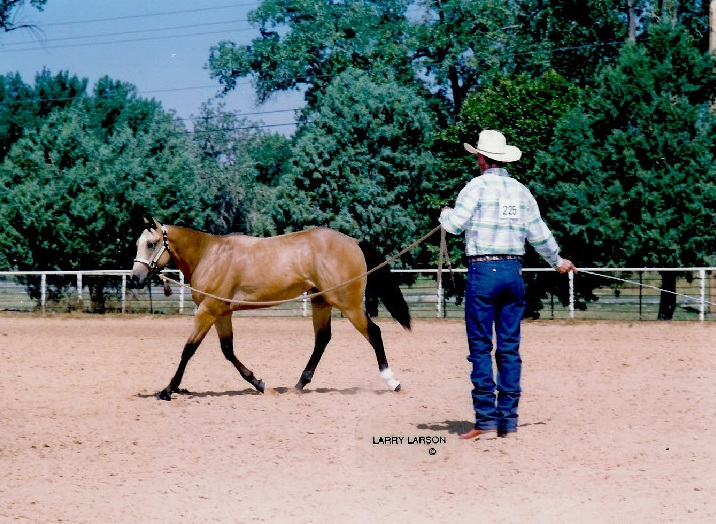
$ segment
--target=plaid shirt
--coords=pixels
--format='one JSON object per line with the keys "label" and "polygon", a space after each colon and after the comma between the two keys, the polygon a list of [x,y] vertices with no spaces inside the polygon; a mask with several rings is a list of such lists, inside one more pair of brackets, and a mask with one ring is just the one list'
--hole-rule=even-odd
{"label": "plaid shirt", "polygon": [[559,248],[550,230],[541,218],[537,202],[526,187],[511,177],[505,169],[492,168],[485,171],[482,175],[472,179],[459,193],[454,209],[444,209],[440,216],[440,222],[446,231],[456,235],[465,232],[465,251],[468,256],[491,254],[500,254],[523,255],[525,251],[525,240],[529,241],[539,254],[555,269],[563,263],[559,253]]}

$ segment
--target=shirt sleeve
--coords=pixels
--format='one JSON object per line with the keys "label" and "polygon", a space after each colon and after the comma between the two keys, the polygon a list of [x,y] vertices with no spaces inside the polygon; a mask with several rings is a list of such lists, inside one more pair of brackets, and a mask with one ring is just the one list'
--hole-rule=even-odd
{"label": "shirt sleeve", "polygon": [[563,260],[559,255],[560,250],[552,233],[541,217],[537,203],[530,193],[528,199],[528,203],[526,217],[526,238],[539,254],[555,269],[561,266]]}
{"label": "shirt sleeve", "polygon": [[467,227],[476,207],[478,204],[480,191],[477,187],[477,183],[473,180],[464,187],[458,195],[454,208],[447,208],[442,210],[439,220],[444,229],[452,234],[456,235],[462,233]]}

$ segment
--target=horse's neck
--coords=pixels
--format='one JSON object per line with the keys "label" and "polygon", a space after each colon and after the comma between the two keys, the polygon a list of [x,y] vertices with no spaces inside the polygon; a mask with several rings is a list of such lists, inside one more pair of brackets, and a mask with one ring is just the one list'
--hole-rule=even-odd
{"label": "horse's neck", "polygon": [[188,282],[190,281],[196,267],[202,257],[212,235],[205,233],[177,226],[166,226],[170,251],[174,262],[179,270],[183,273]]}

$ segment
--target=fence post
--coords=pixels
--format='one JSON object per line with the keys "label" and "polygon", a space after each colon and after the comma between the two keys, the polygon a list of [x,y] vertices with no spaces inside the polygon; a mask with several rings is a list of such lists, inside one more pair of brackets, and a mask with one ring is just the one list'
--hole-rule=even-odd
{"label": "fence post", "polygon": [[122,274],[121,295],[121,313],[125,313],[126,309],[126,274]]}
{"label": "fence post", "polygon": [[441,280],[438,280],[437,287],[437,295],[436,318],[443,318],[443,308],[444,292]]}
{"label": "fence post", "polygon": [[181,271],[179,274],[180,287],[179,296],[179,314],[183,313],[184,308],[185,292],[184,279],[184,275]]}
{"label": "fence post", "polygon": [[46,273],[42,273],[41,276],[41,289],[40,293],[41,309],[44,313],[46,310],[46,277],[47,277]]}
{"label": "fence post", "polygon": [[639,320],[642,321],[643,319],[643,285],[642,287],[643,281],[643,272],[639,270]]}
{"label": "fence post", "polygon": [[77,289],[78,309],[84,310],[82,303],[83,301],[82,290],[82,273],[78,271],[77,276],[77,285],[76,283]]}
{"label": "fence post", "polygon": [[570,319],[574,319],[574,274],[571,270],[568,274],[569,278],[569,311]]}
{"label": "fence post", "polygon": [[706,302],[705,296],[706,288],[705,290],[706,276],[706,272],[704,268],[699,269],[700,285],[700,297],[699,320],[704,321],[705,308]]}

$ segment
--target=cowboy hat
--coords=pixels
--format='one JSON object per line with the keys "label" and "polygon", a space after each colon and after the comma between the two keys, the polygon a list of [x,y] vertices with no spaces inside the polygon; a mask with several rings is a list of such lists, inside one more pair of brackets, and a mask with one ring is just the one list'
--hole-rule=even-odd
{"label": "cowboy hat", "polygon": [[492,130],[484,130],[480,132],[477,147],[474,147],[467,143],[463,144],[465,149],[469,152],[475,154],[480,153],[489,158],[497,161],[506,162],[513,162],[519,160],[522,153],[518,147],[507,145],[505,136],[500,132]]}

